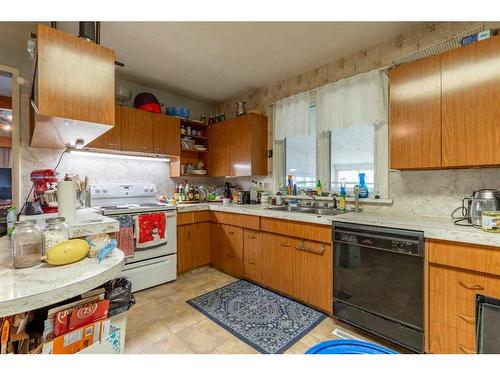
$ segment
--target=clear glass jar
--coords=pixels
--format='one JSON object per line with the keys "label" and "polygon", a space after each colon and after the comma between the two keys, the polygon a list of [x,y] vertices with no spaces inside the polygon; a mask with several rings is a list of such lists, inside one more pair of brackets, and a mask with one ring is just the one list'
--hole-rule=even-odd
{"label": "clear glass jar", "polygon": [[11,247],[13,259],[13,266],[16,268],[23,268],[35,266],[41,263],[43,245],[42,236],[42,232],[36,225],[36,220],[27,220],[25,221],[20,221],[16,222],[11,241]]}
{"label": "clear glass jar", "polygon": [[43,232],[44,244],[43,249],[45,254],[47,250],[60,243],[69,239],[69,228],[65,221],[65,217],[55,217],[46,219],[46,225]]}

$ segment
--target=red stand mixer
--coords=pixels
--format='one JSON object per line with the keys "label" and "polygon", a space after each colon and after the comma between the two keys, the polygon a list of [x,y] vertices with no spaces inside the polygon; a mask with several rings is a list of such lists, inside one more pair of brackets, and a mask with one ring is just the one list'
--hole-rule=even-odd
{"label": "red stand mixer", "polygon": [[31,172],[30,178],[34,185],[34,202],[39,202],[44,213],[54,213],[58,211],[57,192],[57,173],[52,169],[46,169],[44,170],[35,170]]}

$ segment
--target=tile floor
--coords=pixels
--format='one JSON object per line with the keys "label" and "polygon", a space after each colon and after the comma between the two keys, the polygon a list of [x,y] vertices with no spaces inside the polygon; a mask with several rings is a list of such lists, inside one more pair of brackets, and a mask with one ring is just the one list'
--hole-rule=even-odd
{"label": "tile floor", "polygon": [[[233,282],[237,279],[210,267],[206,267],[181,275],[176,281],[135,293],[137,303],[128,311],[125,353],[132,354],[146,353],[151,354],[181,354],[185,353],[218,354],[248,354],[257,353],[254,349],[243,342],[190,306],[185,301]],[[346,326],[328,317],[315,328],[291,347],[285,354],[301,354],[314,345],[325,340],[338,338],[330,333],[337,327],[346,328]]]}

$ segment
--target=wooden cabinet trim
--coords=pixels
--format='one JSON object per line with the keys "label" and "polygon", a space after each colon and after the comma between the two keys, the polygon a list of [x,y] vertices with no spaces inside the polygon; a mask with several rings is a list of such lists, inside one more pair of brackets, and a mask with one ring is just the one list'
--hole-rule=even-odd
{"label": "wooden cabinet trim", "polygon": [[262,217],[260,221],[260,231],[280,234],[296,238],[310,240],[326,243],[331,243],[332,239],[332,233],[331,226],[286,220]]}

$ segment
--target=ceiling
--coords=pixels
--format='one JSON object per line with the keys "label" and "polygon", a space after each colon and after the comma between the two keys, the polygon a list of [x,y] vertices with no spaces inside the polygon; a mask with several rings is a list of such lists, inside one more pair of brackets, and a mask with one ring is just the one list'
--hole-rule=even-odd
{"label": "ceiling", "polygon": [[[115,49],[117,59],[126,66],[117,70],[118,77],[162,90],[212,103],[220,103],[253,89],[259,88],[313,69],[328,62],[391,38],[402,32],[418,27],[422,23],[414,22],[103,22],[101,26],[101,44]],[[0,22],[0,47],[26,49],[26,37],[34,27],[34,23]],[[76,34],[77,22],[58,22],[59,29]]]}

